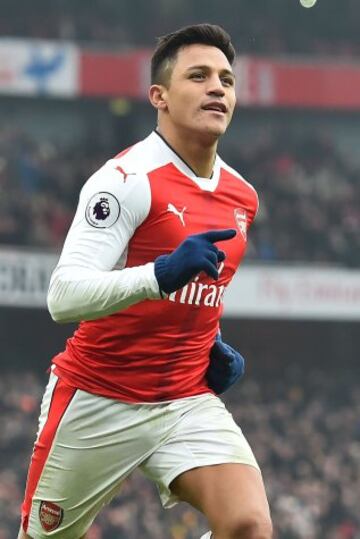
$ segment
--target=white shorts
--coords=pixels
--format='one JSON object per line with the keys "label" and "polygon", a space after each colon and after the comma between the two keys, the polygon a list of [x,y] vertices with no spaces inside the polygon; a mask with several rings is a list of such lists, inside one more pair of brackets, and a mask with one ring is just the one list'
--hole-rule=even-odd
{"label": "white shorts", "polygon": [[103,505],[107,503],[119,492],[122,482],[134,469],[139,468],[157,484],[164,507],[170,507],[178,501],[168,487],[178,475],[192,468],[223,463],[242,463],[259,468],[249,444],[220,399],[213,395],[208,394],[162,403],[129,404],[97,396],[67,386],[52,372],[42,403],[38,434],[29,470],[22,516],[23,528],[32,538],[58,537],[62,539],[77,539],[85,533]]}

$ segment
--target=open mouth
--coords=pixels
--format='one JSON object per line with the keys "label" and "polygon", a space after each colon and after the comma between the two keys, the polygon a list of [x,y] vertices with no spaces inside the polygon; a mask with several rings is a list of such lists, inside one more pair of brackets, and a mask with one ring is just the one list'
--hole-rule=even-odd
{"label": "open mouth", "polygon": [[220,102],[210,102],[203,106],[202,107],[203,110],[224,114],[227,112],[227,108],[225,104]]}

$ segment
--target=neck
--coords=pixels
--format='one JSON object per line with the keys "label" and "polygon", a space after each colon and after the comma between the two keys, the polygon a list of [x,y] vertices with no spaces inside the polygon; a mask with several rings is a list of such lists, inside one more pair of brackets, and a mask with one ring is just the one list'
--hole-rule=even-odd
{"label": "neck", "polygon": [[217,145],[218,141],[212,137],[210,141],[209,138],[194,137],[193,133],[189,134],[189,133],[180,134],[167,126],[162,125],[159,123],[157,130],[167,142],[185,162],[199,177],[210,178],[213,172],[213,168],[216,156]]}

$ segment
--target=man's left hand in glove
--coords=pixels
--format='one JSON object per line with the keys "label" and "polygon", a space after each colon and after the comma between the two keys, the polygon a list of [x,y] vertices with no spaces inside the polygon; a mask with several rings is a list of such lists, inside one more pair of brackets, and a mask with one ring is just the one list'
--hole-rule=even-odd
{"label": "man's left hand in glove", "polygon": [[209,388],[213,390],[216,394],[220,394],[224,392],[240,378],[243,376],[245,369],[245,361],[241,354],[235,350],[229,345],[222,341],[220,333],[218,333],[216,337],[215,342],[210,351],[210,360],[206,375]]}

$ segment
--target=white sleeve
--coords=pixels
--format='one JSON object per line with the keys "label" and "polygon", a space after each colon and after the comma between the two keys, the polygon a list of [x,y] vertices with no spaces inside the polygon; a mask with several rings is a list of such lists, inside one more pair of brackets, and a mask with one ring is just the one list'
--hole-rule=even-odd
{"label": "white sleeve", "polygon": [[128,244],[137,227],[145,220],[150,210],[151,202],[151,191],[147,175],[128,175],[125,179],[121,172],[116,169],[116,160],[110,160],[86,182],[81,192],[76,213],[68,234],[57,266],[52,275],[47,299],[49,311],[53,319],[58,322],[65,322],[95,319],[106,316],[145,299],[161,299],[159,288],[154,272],[154,264],[150,263],[140,266],[122,269],[125,265]]}

